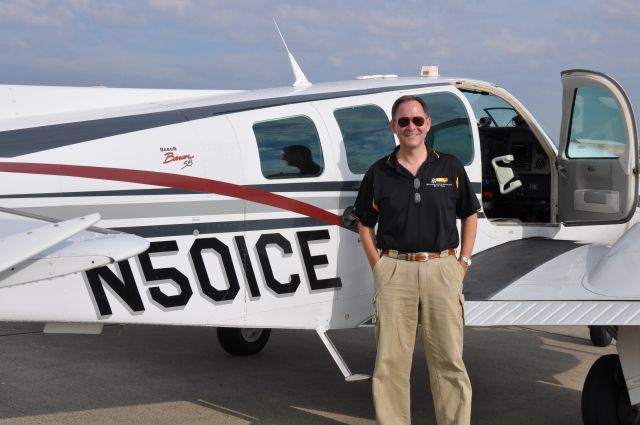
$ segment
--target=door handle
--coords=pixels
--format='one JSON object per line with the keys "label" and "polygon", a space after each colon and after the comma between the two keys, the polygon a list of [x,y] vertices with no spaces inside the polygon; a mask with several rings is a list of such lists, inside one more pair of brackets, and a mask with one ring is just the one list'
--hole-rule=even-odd
{"label": "door handle", "polygon": [[558,172],[558,173],[562,178],[567,179],[568,177],[567,170],[566,166],[556,161],[556,168]]}
{"label": "door handle", "polygon": [[354,207],[352,206],[348,206],[343,212],[341,219],[342,223],[343,226],[348,229],[352,230],[357,228],[357,224],[358,220],[353,214]]}

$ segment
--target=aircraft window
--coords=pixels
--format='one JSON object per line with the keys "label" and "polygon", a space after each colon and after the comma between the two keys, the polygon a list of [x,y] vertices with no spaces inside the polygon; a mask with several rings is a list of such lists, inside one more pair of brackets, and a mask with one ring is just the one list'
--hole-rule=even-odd
{"label": "aircraft window", "polygon": [[460,99],[452,93],[436,93],[421,95],[420,97],[424,99],[428,106],[432,121],[431,128],[427,136],[427,144],[437,151],[451,154],[455,156],[465,165],[471,164],[474,158],[473,136],[469,118],[466,108]]}
{"label": "aircraft window", "polygon": [[569,158],[615,158],[624,154],[626,145],[623,122],[618,106],[615,100],[607,90],[597,87],[581,87],[576,90],[574,105],[570,127],[570,139],[567,154]]}
{"label": "aircraft window", "polygon": [[262,173],[267,179],[294,178],[305,178],[318,176],[322,173],[324,164],[320,141],[316,128],[312,120],[305,116],[295,116],[286,118],[255,123],[253,129],[257,141]]}
{"label": "aircraft window", "polygon": [[463,93],[469,102],[478,121],[476,124],[482,127],[514,127],[518,125],[518,115],[511,105],[510,105],[501,98],[485,92],[463,91]]}
{"label": "aircraft window", "polygon": [[391,152],[395,146],[395,141],[389,127],[389,119],[382,109],[374,105],[364,105],[334,110],[334,116],[341,131],[346,152],[348,166],[353,174],[364,174],[372,163]]}

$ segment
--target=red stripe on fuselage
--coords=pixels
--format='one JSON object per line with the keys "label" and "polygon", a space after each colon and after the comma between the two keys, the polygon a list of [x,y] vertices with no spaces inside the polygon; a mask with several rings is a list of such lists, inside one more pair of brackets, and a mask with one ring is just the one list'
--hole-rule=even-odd
{"label": "red stripe on fuselage", "polygon": [[341,225],[339,216],[309,204],[269,192],[221,181],[161,172],[88,166],[28,163],[0,162],[0,172],[65,176],[125,182],[173,188],[222,195],[271,206],[300,214],[333,225]]}

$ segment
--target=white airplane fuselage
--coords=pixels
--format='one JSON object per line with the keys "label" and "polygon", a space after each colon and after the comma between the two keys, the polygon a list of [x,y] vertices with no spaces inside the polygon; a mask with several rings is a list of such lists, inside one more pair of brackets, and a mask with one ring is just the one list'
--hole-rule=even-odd
{"label": "white airplane fuselage", "polygon": [[[528,159],[540,194],[531,223],[523,216],[489,219],[490,197],[486,190],[485,159],[476,113],[460,88],[494,87],[485,83],[435,78],[370,80],[246,92],[169,91],[94,88],[2,87],[2,91],[15,97],[15,103],[5,105],[0,121],[1,177],[0,201],[4,207],[59,219],[97,212],[103,217],[98,226],[143,236],[151,243],[150,251],[112,266],[3,289],[0,299],[0,320],[63,322],[132,323],[316,329],[357,327],[371,317],[372,279],[356,233],[342,225],[341,215],[354,202],[362,175],[362,166],[354,173],[351,156],[335,112],[368,105],[384,111],[388,122],[392,102],[402,94],[431,95],[435,115],[441,99],[455,103],[467,124],[471,154],[465,168],[486,210],[480,216],[475,253],[518,239],[536,237],[612,243],[634,222],[584,227],[566,227],[557,221],[556,178],[552,169],[556,148],[537,123],[519,104],[511,106],[527,121],[534,151]],[[323,170],[317,175],[265,175],[266,162],[285,159],[274,157],[267,147],[258,145],[257,125],[291,117],[302,117],[316,130]],[[297,145],[294,126],[286,134]]]}

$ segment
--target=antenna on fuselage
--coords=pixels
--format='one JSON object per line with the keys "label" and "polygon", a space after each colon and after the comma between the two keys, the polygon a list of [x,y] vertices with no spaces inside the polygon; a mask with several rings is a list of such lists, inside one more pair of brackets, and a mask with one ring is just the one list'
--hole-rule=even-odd
{"label": "antenna on fuselage", "polygon": [[294,87],[311,86],[311,84],[306,77],[294,57],[290,51],[282,34],[277,23],[275,18],[273,18],[274,23],[284,45],[287,52],[295,79],[293,86]]}

